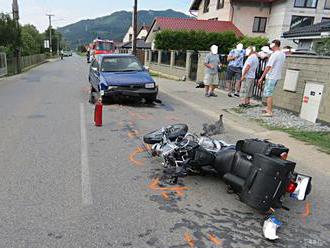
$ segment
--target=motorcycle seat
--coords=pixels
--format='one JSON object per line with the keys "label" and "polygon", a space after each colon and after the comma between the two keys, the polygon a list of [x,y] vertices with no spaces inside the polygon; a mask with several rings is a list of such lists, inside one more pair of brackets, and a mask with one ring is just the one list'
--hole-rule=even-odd
{"label": "motorcycle seat", "polygon": [[239,192],[241,192],[245,183],[245,180],[249,177],[252,167],[252,162],[249,160],[247,155],[239,151],[234,154],[233,162],[231,167],[231,171],[225,174],[223,178],[226,183],[233,187],[234,191]]}

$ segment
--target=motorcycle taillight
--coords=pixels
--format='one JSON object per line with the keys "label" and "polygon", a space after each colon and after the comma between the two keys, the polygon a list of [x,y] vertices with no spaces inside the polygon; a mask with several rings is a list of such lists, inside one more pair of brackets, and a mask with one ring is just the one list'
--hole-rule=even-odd
{"label": "motorcycle taillight", "polygon": [[295,181],[291,180],[290,181],[290,182],[287,187],[286,191],[289,193],[293,193],[296,189],[297,187],[297,183]]}
{"label": "motorcycle taillight", "polygon": [[287,152],[283,152],[280,156],[281,159],[283,160],[287,160],[288,156],[288,153]]}

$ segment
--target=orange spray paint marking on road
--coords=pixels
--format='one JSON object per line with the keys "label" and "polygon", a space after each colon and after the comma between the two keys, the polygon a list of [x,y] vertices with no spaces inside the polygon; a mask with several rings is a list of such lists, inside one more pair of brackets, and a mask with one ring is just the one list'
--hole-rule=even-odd
{"label": "orange spray paint marking on road", "polygon": [[156,178],[152,180],[148,187],[152,190],[155,191],[160,191],[162,196],[163,191],[164,192],[172,192],[176,193],[179,197],[183,197],[184,196],[184,192],[190,188],[182,186],[165,187],[161,187],[159,186],[159,182],[160,182],[158,178]]}
{"label": "orange spray paint marking on road", "polygon": [[218,239],[216,235],[212,233],[208,234],[208,239],[216,245],[220,245],[222,244],[222,240]]}
{"label": "orange spray paint marking on road", "polygon": [[151,150],[151,147],[148,145],[143,145],[135,148],[133,152],[129,154],[128,159],[135,165],[140,166],[144,165],[146,159],[144,158],[140,160],[139,160],[136,158],[139,154],[152,151]]}
{"label": "orange spray paint marking on road", "polygon": [[301,214],[301,216],[304,222],[306,223],[307,221],[307,217],[311,215],[311,204],[310,202],[306,202],[305,207],[305,212]]}
{"label": "orange spray paint marking on road", "polygon": [[165,200],[169,200],[169,196],[167,192],[162,192],[161,195]]}
{"label": "orange spray paint marking on road", "polygon": [[190,248],[194,248],[195,246],[195,242],[190,234],[186,232],[184,235],[184,240],[186,241]]}
{"label": "orange spray paint marking on road", "polygon": [[138,137],[139,133],[137,130],[133,130],[128,132],[128,137],[130,138],[134,138]]}

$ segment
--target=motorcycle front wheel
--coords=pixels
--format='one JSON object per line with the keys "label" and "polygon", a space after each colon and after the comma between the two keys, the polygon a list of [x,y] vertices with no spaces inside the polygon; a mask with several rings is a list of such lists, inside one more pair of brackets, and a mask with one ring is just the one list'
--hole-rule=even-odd
{"label": "motorcycle front wheel", "polygon": [[[185,124],[175,124],[168,127],[168,136],[169,140],[173,141],[177,139],[177,138],[181,136],[181,137],[185,136],[188,131],[188,126]],[[154,144],[162,142],[163,136],[162,129],[159,129],[144,135],[143,139],[146,144]]]}

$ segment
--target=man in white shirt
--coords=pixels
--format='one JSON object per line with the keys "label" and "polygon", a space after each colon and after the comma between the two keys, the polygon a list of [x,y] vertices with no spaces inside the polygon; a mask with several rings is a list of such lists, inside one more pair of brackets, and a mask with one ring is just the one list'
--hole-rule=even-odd
{"label": "man in white shirt", "polygon": [[256,72],[259,65],[259,60],[256,52],[256,48],[254,47],[248,47],[245,51],[246,56],[248,56],[247,60],[245,61],[244,66],[242,72],[241,83],[241,87],[240,91],[241,101],[239,107],[248,107],[250,104],[250,100],[252,96],[254,83],[255,83]]}
{"label": "man in white shirt", "polygon": [[279,40],[275,40],[271,43],[270,48],[271,48],[273,52],[271,56],[270,57],[265,70],[263,74],[259,80],[258,79],[258,84],[261,85],[263,84],[264,78],[266,78],[265,83],[263,95],[266,97],[267,101],[267,107],[262,115],[264,117],[272,117],[273,113],[272,109],[273,99],[273,93],[277,84],[277,83],[281,78],[282,68],[284,64],[286,57],[286,55],[282,52],[280,48],[281,43]]}

